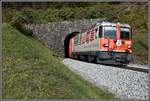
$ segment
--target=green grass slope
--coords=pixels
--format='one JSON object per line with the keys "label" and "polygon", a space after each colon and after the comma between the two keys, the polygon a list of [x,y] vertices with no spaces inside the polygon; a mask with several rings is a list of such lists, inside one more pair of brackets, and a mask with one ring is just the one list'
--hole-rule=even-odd
{"label": "green grass slope", "polygon": [[8,24],[4,23],[3,26],[3,50],[2,48],[3,56],[3,98],[10,98],[25,99],[40,98],[42,99],[53,98],[57,99],[62,98],[107,98],[105,99],[111,98],[115,98],[114,95],[106,91],[102,90],[83,80],[77,75],[76,75],[65,67],[53,54],[53,52],[47,48],[38,41],[31,37],[26,36]]}

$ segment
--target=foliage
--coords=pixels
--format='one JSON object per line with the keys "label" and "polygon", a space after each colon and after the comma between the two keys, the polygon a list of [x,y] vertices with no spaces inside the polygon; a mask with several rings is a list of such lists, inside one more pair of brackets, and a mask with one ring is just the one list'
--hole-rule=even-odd
{"label": "foliage", "polygon": [[45,18],[46,22],[51,22],[58,21],[60,19],[58,15],[59,14],[59,10],[55,9],[47,9],[43,14],[42,18],[43,17],[44,20]]}
{"label": "foliage", "polygon": [[16,13],[13,17],[11,21],[11,25],[15,27],[20,31],[29,36],[32,36],[32,32],[27,30],[25,30],[24,25],[24,24],[28,24],[31,23],[29,24],[36,23],[41,23],[41,20],[38,15],[37,12],[35,12],[30,9],[24,9],[23,11],[19,12]]}
{"label": "foliage", "polygon": [[37,12],[32,10],[33,9],[24,9],[20,12],[17,12],[16,15],[15,14],[12,20],[12,23],[16,23],[14,22],[19,23],[19,22],[22,23],[28,23],[26,24],[31,23],[41,23],[41,19],[39,17]]}
{"label": "foliage", "polygon": [[58,15],[61,19],[66,20],[70,20],[74,18],[74,13],[71,8],[63,8],[59,10],[59,15]]}

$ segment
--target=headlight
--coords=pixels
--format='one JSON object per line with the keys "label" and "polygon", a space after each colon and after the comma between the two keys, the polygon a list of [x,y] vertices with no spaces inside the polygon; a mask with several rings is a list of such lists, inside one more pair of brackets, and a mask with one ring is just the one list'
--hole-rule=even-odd
{"label": "headlight", "polygon": [[106,43],[102,46],[107,47],[109,46],[108,43]]}
{"label": "headlight", "polygon": [[128,45],[129,50],[131,47],[131,45]]}
{"label": "headlight", "polygon": [[116,44],[118,47],[122,45],[122,41],[121,40],[117,40]]}

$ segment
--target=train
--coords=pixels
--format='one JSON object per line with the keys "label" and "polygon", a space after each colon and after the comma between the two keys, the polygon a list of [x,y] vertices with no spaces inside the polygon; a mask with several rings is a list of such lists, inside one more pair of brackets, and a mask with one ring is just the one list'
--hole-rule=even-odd
{"label": "train", "polygon": [[103,21],[98,23],[97,23],[93,26],[90,28],[86,30],[81,32],[70,39],[69,46],[69,58],[77,59],[80,60],[84,60],[89,62],[93,62],[102,64],[115,65],[126,65],[130,63],[133,59],[132,52],[133,41],[132,40],[132,29],[130,25],[129,24],[117,23],[105,21]]}

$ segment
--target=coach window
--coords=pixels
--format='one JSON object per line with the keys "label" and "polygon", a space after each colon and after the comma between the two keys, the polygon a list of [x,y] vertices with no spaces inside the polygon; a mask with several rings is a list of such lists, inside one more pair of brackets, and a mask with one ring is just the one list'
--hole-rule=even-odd
{"label": "coach window", "polygon": [[102,26],[100,26],[99,29],[99,38],[103,37],[102,36]]}
{"label": "coach window", "polygon": [[96,28],[95,31],[95,39],[99,38],[98,37],[98,33],[96,32],[98,32],[98,28]]}

